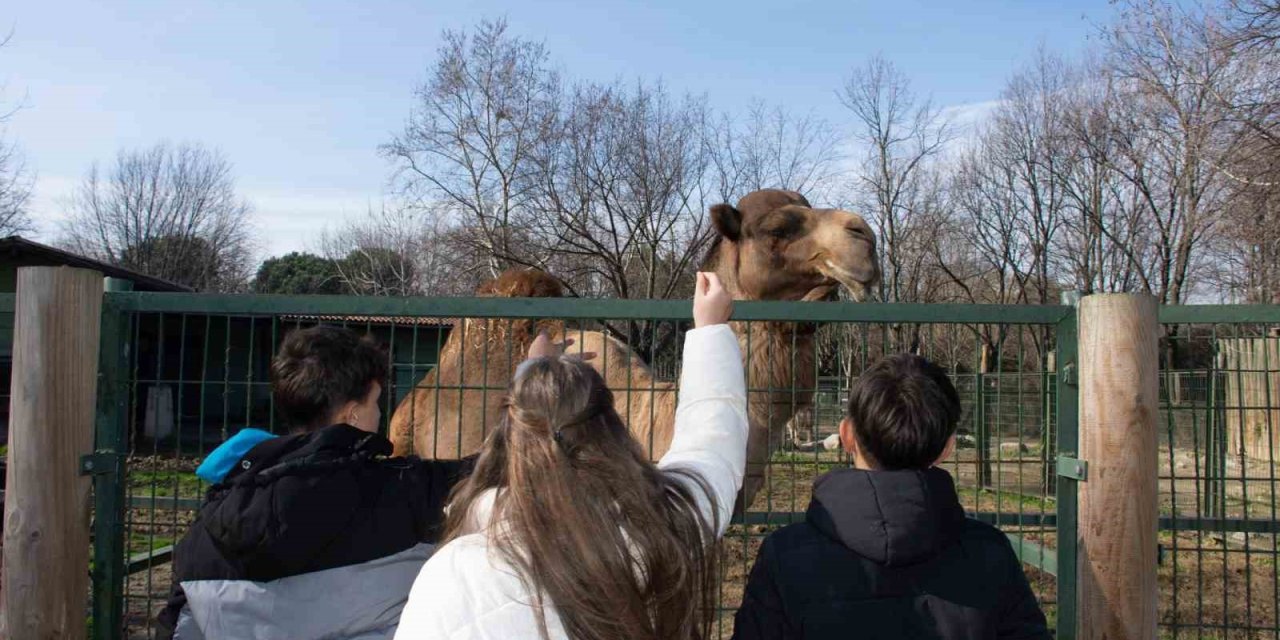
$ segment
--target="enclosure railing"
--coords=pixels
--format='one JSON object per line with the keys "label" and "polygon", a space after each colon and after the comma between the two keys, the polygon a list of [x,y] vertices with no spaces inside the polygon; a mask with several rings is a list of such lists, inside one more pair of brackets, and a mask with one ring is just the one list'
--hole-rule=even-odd
{"label": "enclosure railing", "polygon": [[1159,621],[1162,638],[1274,638],[1280,635],[1276,614],[1280,606],[1280,558],[1277,483],[1280,431],[1280,306],[1216,306],[1162,307],[1162,384],[1159,447]]}
{"label": "enclosure railing", "polygon": [[[95,521],[95,636],[152,637],[154,616],[169,591],[171,548],[190,523],[206,488],[191,473],[200,457],[244,425],[281,430],[271,405],[266,365],[283,336],[292,328],[323,322],[343,324],[373,335],[388,347],[394,378],[384,398],[385,417],[433,366],[448,339],[486,343],[533,321],[562,323],[566,333],[602,331],[631,348],[658,371],[678,369],[682,333],[691,315],[688,301],[469,298],[431,299],[308,296],[300,297],[134,293],[112,292],[105,299],[98,454],[106,468],[123,472],[98,476],[100,514]],[[841,392],[866,365],[885,353],[915,349],[951,370],[964,403],[960,453],[948,463],[969,514],[1001,527],[1011,537],[1051,618],[1071,620],[1074,566],[1071,535],[1058,541],[1057,528],[1074,520],[1074,491],[1062,492],[1055,468],[1059,450],[1074,451],[1074,402],[1065,402],[1056,364],[1074,359],[1073,309],[1061,306],[905,305],[894,304],[741,302],[734,313],[747,360],[753,419],[772,425],[776,440],[762,470],[762,485],[752,504],[735,520],[722,546],[719,634],[728,638],[745,579],[761,539],[778,526],[803,520],[813,479],[847,462],[842,452],[825,450],[820,443],[843,412]],[[433,382],[425,391],[440,399],[451,394],[484,404],[500,397],[509,371],[490,376],[486,368],[511,366],[509,355],[493,350],[462,354],[461,368],[477,375]],[[652,403],[674,376],[668,374],[634,389],[629,381],[614,392]],[[796,418],[807,407],[813,419]]]}
{"label": "enclosure railing", "polygon": [[[621,392],[651,395],[678,375],[679,352],[690,309],[686,301],[462,298],[418,299],[311,296],[299,297],[107,292],[103,302],[96,452],[90,457],[95,489],[92,629],[95,637],[154,637],[154,616],[169,592],[172,547],[191,523],[207,487],[191,473],[202,456],[241,427],[254,426],[281,431],[271,403],[267,366],[282,337],[292,328],[334,322],[372,334],[387,346],[394,372],[382,412],[386,417],[435,365],[449,338],[498,336],[527,321],[558,322],[569,332],[602,331],[636,351],[660,373],[645,389],[626,386]],[[760,539],[777,527],[802,519],[813,479],[848,462],[841,452],[823,449],[853,378],[884,353],[913,350],[947,366],[964,401],[958,452],[948,463],[968,514],[1000,527],[1009,536],[1059,637],[1076,637],[1076,489],[1082,475],[1059,464],[1077,453],[1076,313],[1070,306],[1017,306],[738,302],[734,315],[748,358],[775,368],[748,367],[750,394],[761,399],[751,417],[773,426],[777,438],[763,467],[763,486],[721,544],[723,574],[717,632],[726,638]],[[1160,548],[1151,552],[1159,572],[1161,636],[1175,637],[1275,637],[1277,604],[1276,423],[1280,418],[1280,363],[1275,350],[1280,307],[1196,306],[1161,308]],[[484,403],[502,395],[503,375],[488,376],[489,352],[463,355],[462,369],[480,372],[479,380],[437,380],[424,390],[435,395],[476,392]],[[0,296],[0,314],[12,312],[13,296]],[[766,375],[781,368],[789,373],[784,381]]]}

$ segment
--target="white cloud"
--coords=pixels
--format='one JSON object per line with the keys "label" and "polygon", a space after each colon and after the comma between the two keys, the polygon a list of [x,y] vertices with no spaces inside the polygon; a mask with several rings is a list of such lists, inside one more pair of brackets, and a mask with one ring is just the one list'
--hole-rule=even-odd
{"label": "white cloud", "polygon": [[940,115],[951,122],[955,126],[963,128],[971,128],[983,121],[1001,104],[1001,100],[990,100],[978,102],[961,104],[944,107],[940,110]]}

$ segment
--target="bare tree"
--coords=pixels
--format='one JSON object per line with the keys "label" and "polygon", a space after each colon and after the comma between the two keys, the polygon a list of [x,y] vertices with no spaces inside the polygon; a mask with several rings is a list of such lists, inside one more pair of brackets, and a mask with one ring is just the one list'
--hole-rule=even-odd
{"label": "bare tree", "polygon": [[413,296],[471,295],[487,271],[468,254],[467,244],[454,237],[456,230],[441,211],[423,212],[417,208],[385,204],[377,210],[371,209],[361,218],[322,234],[320,244],[321,254],[335,265],[339,280],[347,292],[358,295]]}
{"label": "bare tree", "polygon": [[483,253],[492,276],[511,265],[532,263],[526,252],[527,246],[513,234],[527,226],[534,152],[555,121],[559,91],[558,75],[548,68],[548,55],[544,46],[508,34],[505,20],[483,22],[473,33],[447,32],[429,80],[417,89],[415,107],[403,132],[381,150],[397,164],[396,183],[406,202],[419,202],[424,209],[435,210],[445,204],[458,216],[462,237]]}
{"label": "bare tree", "polygon": [[[1249,142],[1243,149],[1249,156],[1246,168],[1260,169],[1261,157],[1274,158],[1280,150],[1280,51],[1276,48],[1280,40],[1280,3],[1275,0],[1229,0],[1216,19],[1203,27],[1208,31],[1207,39],[1215,43],[1230,60],[1237,82],[1233,92],[1218,92],[1214,95],[1228,108],[1230,116],[1248,133]],[[1243,173],[1236,176],[1243,181],[1258,181],[1258,177]],[[1272,183],[1269,172],[1263,182]]]}
{"label": "bare tree", "polygon": [[1070,86],[1060,95],[1061,115],[1060,136],[1065,155],[1056,175],[1066,197],[1066,209],[1056,260],[1063,282],[1081,293],[1151,291],[1147,270],[1151,248],[1151,226],[1145,223],[1146,208],[1142,206],[1133,185],[1113,169],[1111,162],[1117,156],[1120,137],[1113,128],[1117,122],[1111,115],[1112,109],[1124,109],[1114,86],[1094,61],[1087,61],[1071,72]]}
{"label": "bare tree", "polygon": [[1192,14],[1154,0],[1126,0],[1119,20],[1105,32],[1108,69],[1120,97],[1108,112],[1115,151],[1108,164],[1128,182],[1144,209],[1144,220],[1154,228],[1146,281],[1150,289],[1164,304],[1185,303],[1204,265],[1206,248],[1218,222],[1225,193],[1223,168],[1238,137],[1225,113],[1221,96],[1231,92],[1231,59],[1209,39],[1211,32],[1203,23],[1211,18],[1200,13]]}
{"label": "bare tree", "polygon": [[[1214,250],[1214,278],[1229,299],[1250,303],[1280,304],[1280,186],[1280,168],[1274,167],[1275,159],[1272,154],[1243,153],[1231,166],[1238,174],[1251,176],[1250,180],[1230,183],[1231,190]],[[1268,141],[1255,137],[1255,145],[1271,145]]]}
{"label": "bare tree", "polygon": [[1226,108],[1228,116],[1242,134],[1225,171],[1230,178],[1230,191],[1216,261],[1216,279],[1231,298],[1251,302],[1280,303],[1280,214],[1276,204],[1280,196],[1280,53],[1275,45],[1280,41],[1280,3],[1270,0],[1230,0],[1218,16],[1221,27],[1211,32],[1221,50],[1230,58],[1235,83],[1234,92],[1216,91],[1215,95]]}
{"label": "bare tree", "polygon": [[[33,177],[26,167],[22,156],[16,145],[6,139],[7,126],[19,106],[8,106],[0,101],[0,235],[9,235],[33,230],[33,223],[27,210],[33,182]],[[0,40],[1,50],[11,39],[11,34]]]}
{"label": "bare tree", "polygon": [[[708,118],[704,101],[692,97],[672,98],[662,86],[637,83],[631,87],[588,85],[578,87],[568,99],[555,136],[548,137],[539,154],[539,171],[531,232],[549,270],[563,275],[570,290],[580,295],[627,298],[667,298],[686,295],[710,236],[706,182],[711,160],[703,127]],[[628,337],[633,347],[646,354],[672,337],[666,333],[655,335],[649,323],[634,322],[612,328]]]}
{"label": "bare tree", "polygon": [[[0,235],[9,235],[32,231],[33,223],[27,209],[33,182],[33,177],[26,167],[20,152],[14,144],[0,138]],[[0,116],[0,125],[3,125],[8,115]],[[3,136],[3,130],[0,130],[0,136]]]}
{"label": "bare tree", "polygon": [[881,286],[881,298],[887,302],[921,301],[916,277],[929,254],[917,252],[927,245],[918,236],[932,232],[934,221],[926,215],[927,203],[937,200],[931,189],[939,183],[927,178],[931,162],[939,156],[953,136],[952,129],[931,101],[919,98],[912,92],[909,79],[891,63],[877,56],[851,74],[840,93],[841,101],[854,117],[853,139],[863,147],[863,158],[855,180],[854,199],[876,228],[884,271]]}
{"label": "bare tree", "polygon": [[233,291],[245,287],[250,275],[252,246],[249,222],[250,205],[236,193],[230,164],[220,152],[192,144],[173,146],[163,142],[148,149],[120,152],[112,166],[103,172],[95,163],[71,201],[71,218],[63,225],[64,243],[75,251],[124,267],[206,291]]}
{"label": "bare tree", "polygon": [[661,85],[649,86],[639,82],[634,88],[586,86],[576,89],[561,123],[561,130],[541,156],[534,231],[546,254],[558,256],[574,289],[596,289],[593,284],[603,284],[605,296],[625,298],[668,298],[687,285],[708,238],[704,182],[709,160],[701,126],[706,119],[706,104],[695,98],[673,99]]}
{"label": "bare tree", "polygon": [[720,199],[732,200],[754,190],[768,188],[788,189],[802,193],[813,202],[827,201],[832,196],[840,170],[840,137],[829,123],[813,114],[795,115],[779,104],[771,107],[760,101],[753,101],[741,122],[724,115],[714,126],[708,126],[713,139],[711,156]]}

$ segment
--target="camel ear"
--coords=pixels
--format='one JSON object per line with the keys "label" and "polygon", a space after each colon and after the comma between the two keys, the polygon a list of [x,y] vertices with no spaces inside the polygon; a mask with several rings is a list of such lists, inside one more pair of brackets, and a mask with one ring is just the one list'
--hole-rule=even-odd
{"label": "camel ear", "polygon": [[713,224],[722,237],[732,241],[738,241],[741,236],[742,213],[731,205],[723,203],[714,205],[710,209]]}

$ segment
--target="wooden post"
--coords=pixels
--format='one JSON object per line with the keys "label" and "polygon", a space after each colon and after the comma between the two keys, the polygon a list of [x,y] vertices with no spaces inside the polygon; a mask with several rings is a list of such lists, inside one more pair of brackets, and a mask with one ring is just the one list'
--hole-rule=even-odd
{"label": "wooden post", "polygon": [[1155,640],[1157,625],[1157,481],[1158,349],[1159,330],[1156,299],[1145,295],[1109,294],[1084,297],[1079,310],[1079,426],[1080,458],[1087,462],[1087,479],[1080,484],[1078,532],[1079,639]]}
{"label": "wooden post", "polygon": [[81,474],[81,456],[92,452],[98,366],[99,340],[103,279],[99,272],[61,267],[19,268],[15,308],[10,421],[3,544],[3,600],[7,638],[85,638],[88,593],[90,477]]}

